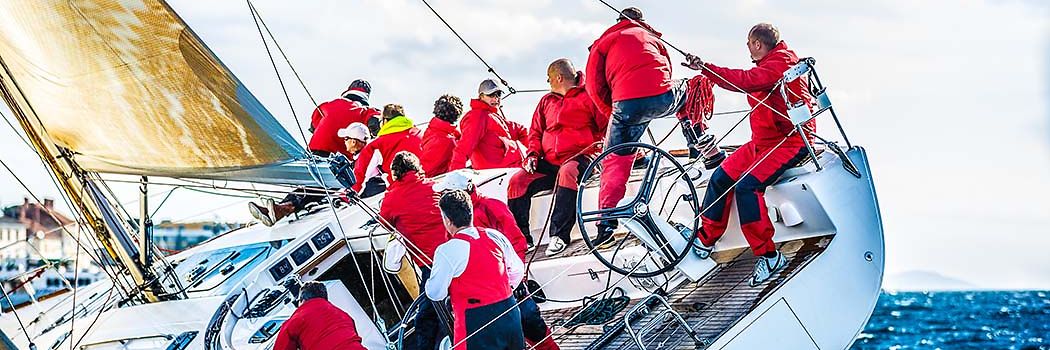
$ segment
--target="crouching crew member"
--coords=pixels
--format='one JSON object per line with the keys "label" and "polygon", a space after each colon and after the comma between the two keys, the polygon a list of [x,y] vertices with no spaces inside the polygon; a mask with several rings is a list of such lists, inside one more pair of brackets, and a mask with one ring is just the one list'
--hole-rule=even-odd
{"label": "crouching crew member", "polygon": [[[575,222],[575,209],[579,177],[595,156],[591,145],[603,138],[608,122],[608,115],[601,113],[587,94],[583,84],[583,73],[576,71],[569,59],[562,58],[551,63],[546,71],[551,92],[542,97],[532,118],[528,141],[527,154],[523,167],[524,171],[516,173],[511,177],[508,188],[508,202],[519,229],[531,238],[530,215],[532,197],[541,191],[554,189],[553,210],[550,220],[550,239],[546,254],[551,255],[561,253],[570,241],[570,234]],[[611,242],[611,234],[596,238],[596,243],[600,246],[605,242]]]}
{"label": "crouching crew member", "polygon": [[486,79],[479,85],[478,98],[470,101],[471,110],[465,114],[460,124],[462,136],[457,143],[453,153],[449,170],[457,170],[465,167],[468,160],[472,163],[472,169],[513,168],[520,167],[524,158],[522,149],[528,133],[524,126],[506,119],[501,113],[499,109],[504,92],[498,83],[492,79]]}
{"label": "crouching crew member", "polygon": [[[442,224],[442,219],[438,207],[438,195],[433,189],[434,182],[423,176],[419,160],[414,153],[402,151],[393,156],[391,164],[391,174],[393,181],[380,207],[379,215],[407,239],[408,251],[412,252],[411,257],[421,272],[420,280],[425,284],[420,288],[426,288],[427,281],[431,274],[430,266],[434,258],[434,254],[437,247],[448,240],[448,234]],[[405,349],[422,350],[434,350],[445,332],[431,303],[425,302],[420,304],[419,311],[414,322],[415,332],[406,344]],[[396,261],[401,257],[394,257]]]}
{"label": "crouching crew member", "polygon": [[[518,228],[507,204],[498,199],[485,196],[479,193],[470,178],[464,174],[464,169],[447,174],[434,188],[439,192],[462,190],[467,192],[470,196],[473,207],[474,223],[476,227],[493,229],[502,233],[511,242],[516,254],[522,261],[526,261],[527,246],[526,238]],[[542,317],[538,305],[528,296],[528,292],[523,283],[515,289],[515,296],[519,298],[527,298],[520,302],[518,307],[521,318],[521,323],[525,339],[530,347],[537,350],[556,350],[560,348],[550,336],[550,331]]]}
{"label": "crouching crew member", "polygon": [[301,288],[298,308],[292,314],[281,326],[273,347],[274,350],[364,350],[353,320],[347,313],[329,302],[325,285],[316,281],[304,282]]}
{"label": "crouching crew member", "polygon": [[522,331],[520,316],[512,290],[524,278],[524,266],[508,239],[496,230],[473,227],[473,208],[468,194],[462,191],[453,191],[442,195],[439,204],[444,227],[452,235],[450,240],[437,248],[432,272],[425,288],[427,297],[435,301],[442,301],[450,297],[455,321],[452,342],[456,350],[505,349],[524,349],[525,344]]}
{"label": "crouching crew member", "polygon": [[[402,151],[408,151],[418,156],[422,139],[422,131],[415,127],[412,121],[406,117],[402,106],[395,104],[387,104],[382,112],[383,122],[376,139],[366,145],[361,151],[355,164],[354,173],[357,181],[352,188],[355,192],[361,191],[366,179],[368,170],[376,164],[380,164],[381,171],[387,174],[389,181],[391,176],[390,166],[395,154]],[[379,158],[375,158],[377,153]]]}
{"label": "crouching crew member", "polygon": [[428,177],[434,177],[448,172],[453,152],[461,135],[457,124],[463,112],[463,104],[458,97],[450,95],[444,95],[434,102],[434,116],[429,123],[423,135],[421,147],[422,154],[419,154],[424,170]]}
{"label": "crouching crew member", "polygon": [[[759,23],[748,32],[747,45],[756,67],[748,69],[731,69],[703,62],[697,57],[689,55],[688,67],[699,70],[719,86],[730,91],[746,93],[753,112],[749,115],[752,138],[729,156],[712,174],[701,208],[709,208],[702,217],[702,226],[697,236],[703,245],[697,252],[702,257],[707,257],[718,239],[722,236],[727,227],[731,205],[735,200],[742,231],[754,254],[761,257],[755,265],[750,283],[753,287],[765,281],[786,265],[786,259],[779,253],[773,240],[774,228],[768,215],[764,197],[765,188],[770,185],[786,170],[797,165],[808,153],[802,136],[794,132],[794,125],[787,117],[787,107],[779,89],[773,89],[786,71],[798,62],[798,57],[780,38],[779,31],[771,24]],[[798,79],[787,86],[793,103],[801,101],[809,105],[811,98],[803,79]],[[805,127],[815,132],[815,120],[810,120]],[[740,179],[749,168],[749,173]]]}
{"label": "crouching crew member", "polygon": [[311,152],[324,158],[334,153],[343,153],[349,159],[353,158],[352,154],[346,152],[342,141],[337,132],[353,123],[361,123],[368,126],[372,137],[378,131],[380,110],[369,107],[368,101],[371,90],[371,86],[367,81],[359,79],[352,82],[348,88],[339,98],[320,104],[314,111],[311,118],[311,125],[310,129],[313,133],[308,146]]}

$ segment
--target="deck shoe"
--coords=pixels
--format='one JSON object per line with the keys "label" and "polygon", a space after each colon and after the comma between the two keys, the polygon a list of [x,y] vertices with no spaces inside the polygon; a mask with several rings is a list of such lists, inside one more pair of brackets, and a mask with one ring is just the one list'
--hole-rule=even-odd
{"label": "deck shoe", "polygon": [[787,263],[786,258],[777,250],[776,256],[771,258],[764,257],[759,257],[754,268],[749,284],[752,287],[758,286],[772,277],[774,273],[785,267]]}
{"label": "deck shoe", "polygon": [[597,249],[605,249],[613,246],[616,242],[613,236],[614,227],[609,226],[599,225],[597,236],[591,241]]}
{"label": "deck shoe", "polygon": [[715,246],[708,246],[706,245],[698,239],[693,243],[692,248],[693,252],[701,259],[705,259],[709,258]]}
{"label": "deck shoe", "polygon": [[254,202],[249,202],[249,210],[251,214],[254,218],[258,220],[266,226],[272,226],[274,221],[269,217],[267,209],[260,205]]}
{"label": "deck shoe", "polygon": [[567,244],[561,238],[557,237],[552,237],[548,243],[546,251],[546,256],[554,256],[559,254],[567,248]]}

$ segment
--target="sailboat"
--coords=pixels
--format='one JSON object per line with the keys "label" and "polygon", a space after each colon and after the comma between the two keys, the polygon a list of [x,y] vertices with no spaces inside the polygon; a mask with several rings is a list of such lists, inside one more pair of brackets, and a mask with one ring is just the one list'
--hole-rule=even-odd
{"label": "sailboat", "polygon": [[[395,349],[418,332],[410,322],[421,299],[414,271],[387,273],[382,266],[384,248],[395,233],[375,214],[383,195],[346,201],[332,200],[283,219],[271,227],[255,224],[229,231],[189,249],[167,256],[152,244],[147,192],[159,179],[218,180],[279,186],[337,187],[338,182],[327,163],[309,154],[166,3],[160,0],[37,0],[0,2],[0,94],[91,237],[79,242],[108,278],[4,311],[0,318],[0,347],[11,349],[270,349],[282,323],[294,312],[295,286],[304,281],[321,281],[328,287],[329,299],[354,319],[368,349]],[[823,140],[810,146],[808,161],[784,173],[766,192],[778,245],[790,263],[762,285],[751,287],[747,282],[754,260],[738,229],[730,229],[707,260],[690,253],[699,215],[698,194],[704,191],[711,172],[651,144],[631,144],[646,158],[631,175],[628,198],[614,211],[596,211],[597,167],[587,169],[579,193],[579,223],[569,247],[560,256],[545,256],[544,212],[534,209],[531,234],[540,246],[529,255],[527,284],[562,349],[750,349],[773,343],[787,349],[848,349],[875,307],[883,275],[885,251],[880,213],[867,156],[863,147]],[[810,59],[786,72],[784,80],[811,79],[816,108],[792,111],[788,117],[797,125],[822,115],[838,119]],[[138,217],[124,209],[109,188],[111,174],[135,175],[142,190]],[[509,176],[518,169],[492,169],[470,173],[480,193],[504,199]],[[595,218],[614,215],[623,223],[615,248],[598,249],[591,243]],[[536,195],[532,208],[550,208],[551,193]]]}

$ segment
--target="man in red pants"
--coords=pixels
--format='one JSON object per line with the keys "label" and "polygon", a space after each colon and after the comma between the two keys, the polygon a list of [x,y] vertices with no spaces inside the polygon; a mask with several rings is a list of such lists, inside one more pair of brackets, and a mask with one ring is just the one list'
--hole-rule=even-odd
{"label": "man in red pants", "polygon": [[[701,71],[718,86],[731,91],[746,93],[753,110],[750,116],[752,139],[730,155],[712,175],[701,207],[706,209],[702,218],[702,226],[698,234],[702,246],[695,250],[701,257],[706,258],[726,229],[732,201],[736,202],[742,230],[755,255],[759,257],[749,284],[756,287],[786,265],[786,260],[777,249],[773,240],[774,228],[768,216],[764,198],[764,190],[786,170],[797,165],[808,153],[802,136],[795,132],[794,125],[787,117],[787,107],[777,84],[787,70],[798,62],[798,57],[780,38],[779,32],[772,24],[760,23],[751,28],[746,44],[757,67],[749,69],[731,69],[704,62],[694,56],[689,56],[687,67]],[[790,102],[804,101],[808,106],[811,99],[803,79],[797,79],[788,86]],[[805,126],[810,131],[815,131],[815,122],[811,119]]]}

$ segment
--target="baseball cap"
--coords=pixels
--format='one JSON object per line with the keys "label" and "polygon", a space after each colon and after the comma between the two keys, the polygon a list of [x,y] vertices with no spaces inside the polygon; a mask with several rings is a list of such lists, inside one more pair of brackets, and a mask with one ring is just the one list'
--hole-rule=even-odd
{"label": "baseball cap", "polygon": [[637,21],[644,21],[643,13],[639,8],[635,7],[627,7],[622,10],[617,20],[631,19]]}
{"label": "baseball cap", "polygon": [[467,190],[473,182],[464,170],[458,170],[445,174],[441,181],[434,184],[432,189],[436,192],[441,192],[453,190]]}
{"label": "baseball cap", "polygon": [[360,97],[364,99],[364,100],[368,100],[371,90],[371,86],[369,82],[365,80],[361,79],[357,79],[352,82],[343,94],[344,95],[355,95]]}
{"label": "baseball cap", "polygon": [[490,78],[482,81],[479,85],[478,92],[479,94],[490,95],[498,91],[504,91],[500,85],[496,80]]}
{"label": "baseball cap", "polygon": [[358,122],[354,122],[345,128],[337,130],[337,135],[341,138],[350,138],[366,142],[370,141],[370,133],[368,128],[363,124]]}

